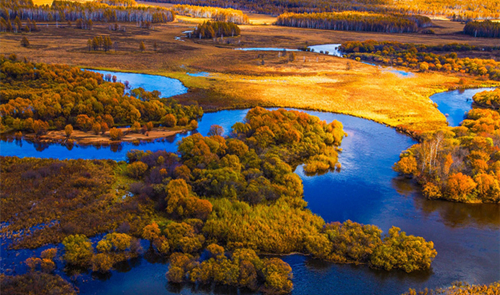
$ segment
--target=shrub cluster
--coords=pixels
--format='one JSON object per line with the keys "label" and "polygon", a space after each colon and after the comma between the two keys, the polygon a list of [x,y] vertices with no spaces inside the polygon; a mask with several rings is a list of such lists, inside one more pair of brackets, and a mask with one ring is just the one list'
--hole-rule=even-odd
{"label": "shrub cluster", "polygon": [[124,94],[125,84],[110,81],[116,81],[116,77],[104,77],[100,74],[69,66],[24,62],[10,59],[0,56],[0,103],[1,127],[32,132],[46,132],[48,128],[62,130],[69,124],[83,131],[90,131],[96,124],[100,125],[100,131],[106,131],[116,125],[132,125],[136,122],[161,122],[163,117],[170,114],[181,120],[188,122],[202,116],[203,112],[201,108],[196,105],[182,106],[172,99],[160,98],[161,93],[157,91],[149,92],[140,88],[132,90],[132,95]]}
{"label": "shrub cluster", "polygon": [[500,62],[493,60],[462,58],[458,58],[457,52],[453,52],[446,54],[438,54],[433,52],[450,50],[455,51],[484,50],[498,50],[498,47],[480,48],[463,44],[453,44],[432,46],[418,45],[406,43],[392,42],[381,42],[369,40],[364,42],[352,41],[342,44],[340,50],[346,54],[346,57],[365,61],[382,63],[388,65],[395,65],[424,70],[465,73],[495,80],[500,80]]}
{"label": "shrub cluster", "polygon": [[[474,203],[478,202],[493,203],[500,203],[500,160],[499,156],[500,126],[500,115],[498,111],[498,90],[480,93],[474,96],[475,107],[468,113],[466,118],[459,127],[448,128],[425,135],[422,142],[413,146],[401,154],[399,162],[394,165],[394,169],[401,174],[416,177],[423,186],[423,192],[426,197],[432,199],[444,199],[459,202]],[[478,105],[489,107],[485,109],[476,107]]]}

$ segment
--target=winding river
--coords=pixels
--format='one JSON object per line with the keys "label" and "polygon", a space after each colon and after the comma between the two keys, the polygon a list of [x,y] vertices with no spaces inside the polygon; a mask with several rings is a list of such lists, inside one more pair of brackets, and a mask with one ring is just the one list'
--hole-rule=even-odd
{"label": "winding river", "polygon": [[[447,286],[457,280],[483,284],[500,280],[500,214],[498,205],[490,204],[467,205],[440,201],[430,201],[423,198],[417,186],[407,179],[399,179],[391,168],[401,152],[416,142],[411,138],[383,125],[367,120],[340,114],[305,111],[327,121],[340,120],[349,136],[342,141],[343,152],[338,157],[343,169],[339,172],[332,172],[317,176],[305,176],[301,165],[295,170],[303,181],[305,198],[311,211],[321,216],[327,221],[344,221],[349,219],[361,223],[378,225],[385,233],[393,224],[409,234],[421,236],[434,242],[438,253],[430,271],[407,274],[401,271],[389,272],[369,269],[365,264],[360,266],[334,264],[299,255],[284,256],[283,260],[291,265],[294,275],[294,294],[400,294],[411,288],[421,289]],[[168,265],[164,260],[147,253],[144,257],[120,264],[116,269],[104,277],[85,274],[73,281],[82,294],[232,294],[247,292],[233,288],[213,287],[198,289],[191,285],[177,286],[168,283],[165,277]],[[24,157],[49,157],[62,159],[71,158],[125,160],[127,151],[134,149],[175,151],[177,141],[191,133],[177,135],[167,140],[135,145],[127,142],[115,147],[74,146],[71,150],[62,145],[38,145],[22,140],[1,141],[0,154]],[[206,135],[211,124],[221,125],[227,133],[235,122],[242,121],[248,110],[233,110],[204,114],[196,131]],[[463,93],[451,92],[436,94],[440,109],[470,97],[479,90],[467,90]],[[28,257],[33,251],[7,251],[3,245],[1,267],[4,274],[13,261]],[[57,273],[69,280],[69,275],[61,271],[63,265],[59,265]],[[470,106],[470,101],[459,110],[463,114]],[[113,73],[121,80],[121,73]],[[146,80],[149,76],[139,75]]]}

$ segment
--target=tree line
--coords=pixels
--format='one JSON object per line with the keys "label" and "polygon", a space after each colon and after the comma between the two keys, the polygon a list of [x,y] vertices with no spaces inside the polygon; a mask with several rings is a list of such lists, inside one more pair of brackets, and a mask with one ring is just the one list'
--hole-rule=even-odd
{"label": "tree line", "polygon": [[0,31],[3,32],[12,32],[16,33],[27,32],[27,33],[31,32],[35,32],[39,31],[39,29],[37,25],[35,20],[33,20],[27,19],[25,25],[23,26],[20,18],[18,17],[15,18],[14,21],[6,20],[2,17],[0,17]]}
{"label": "tree line", "polygon": [[277,17],[276,25],[320,29],[354,31],[365,31],[395,33],[408,33],[417,32],[419,28],[431,25],[430,19],[426,17],[415,15],[391,14],[380,14],[363,12],[347,11],[341,12],[309,13],[300,14],[292,13],[285,13]]}
{"label": "tree line", "polygon": [[431,1],[420,0],[402,3],[401,1],[391,0],[387,1],[375,0],[352,1],[344,0],[329,1],[325,0],[275,0],[269,1],[257,0],[208,0],[146,0],[152,2],[173,3],[219,7],[248,10],[254,12],[273,15],[277,16],[284,13],[314,13],[350,11],[368,11],[382,13],[397,13],[445,16],[456,21],[487,18],[498,19],[500,15],[500,9],[496,0],[479,0],[461,1],[453,0]]}
{"label": "tree line", "polygon": [[206,21],[197,26],[197,27],[190,36],[193,38],[206,38],[211,39],[221,37],[232,37],[240,35],[241,32],[239,26],[231,22],[211,21]]}
{"label": "tree line", "polygon": [[482,22],[476,21],[471,21],[466,24],[463,30],[465,34],[477,37],[500,38],[500,22],[494,22],[487,20]]}
{"label": "tree line", "polygon": [[[124,84],[116,81],[116,77],[112,79],[90,71],[83,71],[76,67],[19,61],[15,57],[6,58],[0,55],[1,95],[0,104],[1,126],[3,131],[11,130],[32,132],[43,134],[49,129],[63,130],[68,124],[83,131],[94,129],[94,125],[99,125],[102,130],[108,130],[114,126],[154,123],[163,124],[168,116],[176,119],[176,125],[186,126],[203,115],[203,111],[198,105],[182,106],[175,100],[160,98],[161,93],[157,91],[149,92],[140,88],[132,90],[130,95],[124,93],[125,88],[130,86],[126,80]],[[91,41],[91,47],[97,49],[110,47],[110,39],[97,37]]]}
{"label": "tree line", "polygon": [[225,22],[231,22],[237,24],[249,24],[249,17],[240,10],[237,10],[228,8],[208,7],[204,6],[184,5],[175,5],[171,8],[174,12],[180,15],[185,15],[192,16],[198,18],[209,18],[214,21]]}
{"label": "tree line", "polygon": [[492,47],[477,47],[457,44],[429,46],[395,42],[381,42],[370,40],[362,42],[354,41],[349,41],[344,43],[340,48],[342,52],[346,53],[346,57],[358,60],[381,63],[387,65],[397,65],[425,71],[429,70],[436,71],[465,73],[493,80],[500,80],[500,63],[492,59],[467,58],[459,58],[456,52],[451,52],[447,54],[438,54],[438,51],[447,50],[467,51],[472,50],[498,50],[498,46]]}
{"label": "tree line", "polygon": [[134,22],[149,21],[153,23],[164,23],[174,21],[175,14],[172,10],[158,7],[132,6],[119,6],[109,5],[101,2],[89,1],[83,3],[66,1],[54,1],[51,6],[45,5],[34,5],[31,0],[21,0],[5,1],[0,1],[0,16],[7,20],[13,20],[17,17],[23,20],[50,21],[66,22],[67,21],[76,21],[80,19],[84,21],[119,22]]}
{"label": "tree line", "polygon": [[467,117],[459,127],[447,128],[425,135],[421,143],[415,145],[401,154],[399,162],[394,165],[394,169],[401,174],[416,178],[423,186],[423,195],[430,199],[443,199],[456,202],[475,203],[500,203],[500,162],[498,158],[500,138],[500,115],[498,111],[498,105],[500,92],[498,89],[493,91],[480,93],[475,95],[473,109],[467,113]]}

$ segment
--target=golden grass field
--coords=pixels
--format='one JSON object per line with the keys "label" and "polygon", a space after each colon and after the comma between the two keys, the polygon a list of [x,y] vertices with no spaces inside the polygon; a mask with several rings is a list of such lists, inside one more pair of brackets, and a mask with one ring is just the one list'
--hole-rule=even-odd
{"label": "golden grass field", "polygon": [[[37,62],[68,64],[84,67],[165,75],[179,79],[190,89],[188,93],[177,97],[182,103],[197,102],[207,110],[264,106],[292,107],[342,113],[369,119],[395,127],[400,127],[409,131],[426,131],[435,129],[446,125],[446,119],[431,102],[429,96],[434,93],[457,87],[460,77],[441,73],[416,73],[414,78],[401,78],[376,67],[352,61],[353,69],[347,70],[347,59],[306,52],[297,52],[295,61],[286,63],[285,58],[278,58],[278,52],[251,52],[232,50],[236,47],[278,47],[295,48],[306,45],[333,43],[355,40],[388,40],[429,44],[439,44],[457,42],[490,45],[496,41],[451,34],[438,35],[361,33],[303,29],[262,25],[251,25],[241,26],[243,36],[234,38],[224,38],[232,44],[215,43],[211,40],[185,39],[181,41],[175,40],[175,36],[182,36],[181,32],[196,26],[191,18],[184,17],[172,23],[157,25],[154,30],[141,29],[130,23],[125,24],[126,32],[109,31],[106,24],[96,24],[93,30],[78,30],[73,27],[38,24],[42,31],[27,34],[0,34],[0,53],[7,55],[13,53]],[[87,40],[98,35],[109,35],[118,49],[107,53],[87,51]],[[185,73],[203,71],[213,73],[210,77],[191,77]],[[491,85],[492,81],[479,81],[469,77],[469,86]],[[29,39],[31,46],[27,49],[19,45],[23,35]],[[145,52],[139,52],[139,45],[142,40],[147,48]],[[154,42],[158,45],[159,51],[153,51]]]}

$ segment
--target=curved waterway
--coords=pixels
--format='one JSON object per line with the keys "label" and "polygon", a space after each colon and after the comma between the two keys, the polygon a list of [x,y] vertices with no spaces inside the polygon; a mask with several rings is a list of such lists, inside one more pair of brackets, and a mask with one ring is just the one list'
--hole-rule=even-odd
{"label": "curved waterway", "polygon": [[450,126],[459,126],[460,122],[464,120],[466,113],[471,109],[472,101],[472,97],[477,93],[488,90],[493,90],[496,88],[481,88],[477,89],[462,89],[435,94],[431,98],[438,106],[439,111],[446,115],[448,122]]}
{"label": "curved waterway", "polygon": [[[434,242],[438,254],[429,271],[408,274],[401,271],[382,271],[369,269],[366,265],[342,265],[325,262],[298,255],[283,256],[283,260],[291,265],[294,275],[294,294],[400,294],[411,288],[422,289],[448,286],[456,280],[485,284],[500,280],[500,219],[499,206],[492,204],[462,204],[440,201],[430,201],[423,198],[417,186],[407,179],[399,179],[391,167],[398,159],[400,153],[416,142],[411,138],[383,125],[367,120],[339,114],[305,111],[327,121],[340,120],[349,136],[344,139],[341,146],[343,150],[339,157],[343,169],[339,172],[332,172],[317,176],[305,176],[301,165],[295,170],[303,181],[305,198],[311,211],[321,216],[327,221],[344,221],[349,219],[361,223],[378,225],[385,233],[393,225],[412,235],[417,235]],[[143,258],[133,260],[122,264],[106,276],[83,275],[74,282],[82,294],[231,294],[247,292],[231,288],[208,288],[198,289],[191,285],[180,286],[169,284],[164,276],[169,264],[153,255],[146,254]],[[75,146],[71,151],[60,145],[37,146],[41,151],[37,151],[34,145],[23,140],[0,143],[0,155],[7,155],[43,157],[125,160],[127,151],[134,149],[175,151],[177,142],[190,133],[177,135],[165,141],[145,143],[138,146],[128,143],[121,144],[118,149]],[[233,124],[243,120],[248,110],[233,110],[204,114],[196,131],[206,135],[211,124],[221,125],[227,134]],[[16,252],[2,250],[1,269],[6,270],[15,258]],[[57,272],[65,278],[70,278],[59,267]],[[28,256],[31,251],[23,250],[20,256]],[[454,97],[451,91],[450,100]]]}
{"label": "curved waterway", "polygon": [[166,98],[182,94],[187,93],[188,89],[184,86],[180,80],[157,75],[147,75],[134,73],[118,72],[96,70],[90,69],[85,70],[91,71],[102,74],[104,76],[109,75],[117,77],[117,82],[128,83],[130,88],[125,90],[126,93],[130,93],[130,89],[141,88],[150,91],[156,90],[161,92],[161,96]]}

